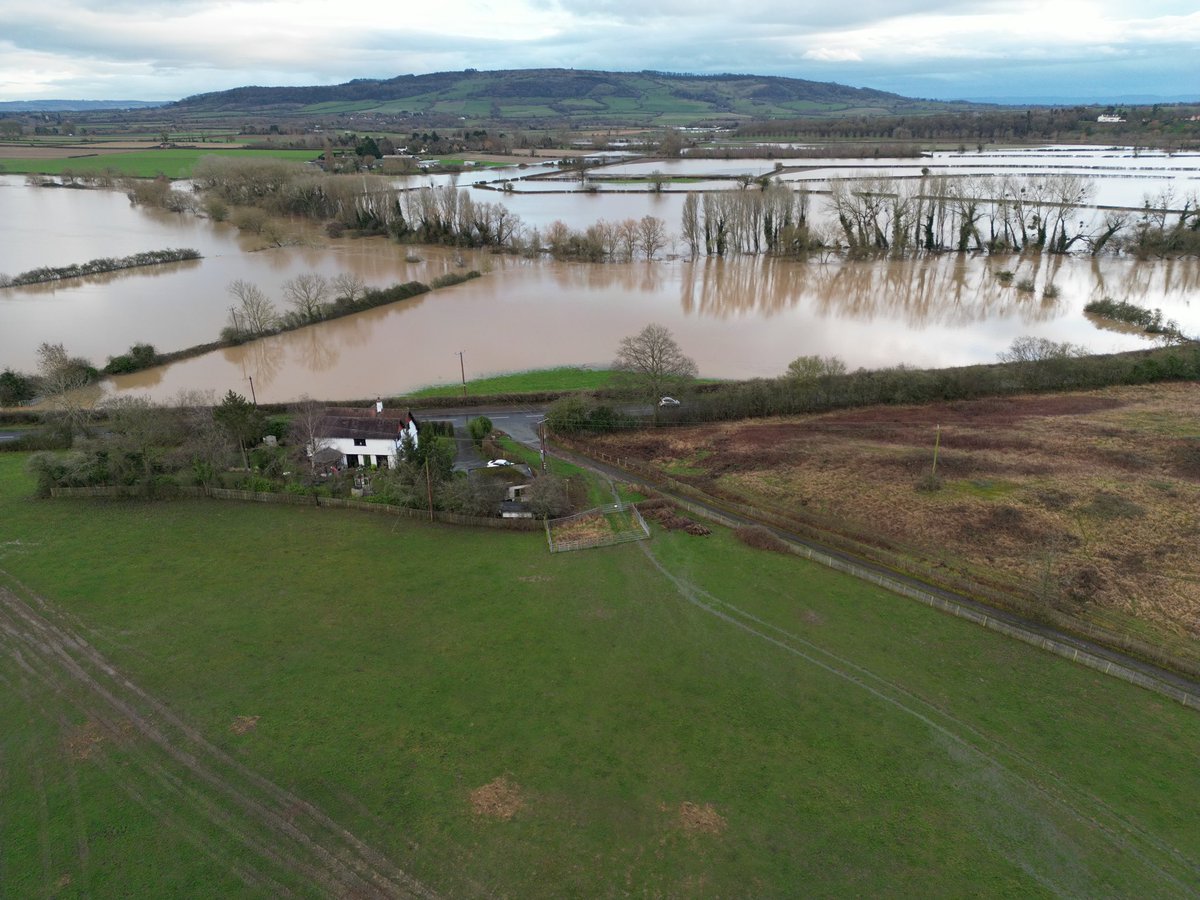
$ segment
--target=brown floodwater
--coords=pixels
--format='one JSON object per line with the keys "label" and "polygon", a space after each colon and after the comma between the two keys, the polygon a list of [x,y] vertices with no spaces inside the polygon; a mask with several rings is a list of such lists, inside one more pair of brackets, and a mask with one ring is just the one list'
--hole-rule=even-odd
{"label": "brown floodwater", "polygon": [[[395,304],[104,383],[109,392],[143,392],[165,400],[184,390],[250,393],[250,381],[259,400],[284,401],[306,394],[330,398],[371,397],[459,379],[459,351],[463,351],[468,377],[563,364],[607,365],[621,338],[654,321],[666,325],[705,375],[720,377],[774,376],[799,354],[839,355],[851,368],[895,365],[938,366],[991,361],[1017,337],[1031,334],[1079,344],[1098,352],[1147,346],[1145,337],[1100,327],[1082,314],[1084,303],[1106,296],[1160,309],[1190,333],[1200,333],[1200,264],[1193,260],[1143,263],[1125,259],[943,257],[914,260],[857,262],[736,258],[601,264],[569,264],[425,247],[402,247],[383,239],[326,241],[313,226],[293,225],[298,245],[257,250],[256,240],[203,219],[132,208],[119,192],[33,189],[17,179],[0,177],[0,273],[174,246],[196,246],[204,259],[33,288],[0,290],[0,368],[34,369],[38,342],[58,342],[99,364],[143,340],[165,352],[214,340],[229,317],[228,283],[239,278],[255,283],[282,308],[282,282],[299,274],[356,272],[369,285],[381,287],[475,267],[485,272],[482,278]],[[621,219],[632,203],[661,203],[649,195],[573,195],[538,195],[536,203],[569,200],[579,228],[598,218]],[[1001,268],[1033,282],[1036,290],[1026,294],[996,279]],[[1053,300],[1042,294],[1047,284],[1058,290]]]}
{"label": "brown floodwater", "polygon": [[[991,270],[995,262],[949,256],[930,260],[819,264],[748,258],[590,266],[500,259],[483,278],[413,299],[113,381],[115,391],[146,391],[163,400],[185,389],[249,392],[251,378],[259,401],[287,401],[303,394],[344,399],[396,393],[431,383],[458,382],[461,349],[468,377],[564,364],[607,365],[622,338],[655,321],[666,325],[706,376],[735,378],[778,375],[799,354],[837,355],[852,368],[895,365],[940,366],[992,361],[1018,337],[1031,334],[1085,345],[1095,353],[1144,347],[1148,340],[1138,335],[1099,329],[1081,313],[1083,303],[1118,288],[1125,297],[1153,297],[1171,314],[1182,312],[1162,302],[1164,297],[1195,296],[1196,267],[1186,266],[1185,289],[1160,277],[1141,278],[1141,267],[1121,261],[1035,260],[1016,264],[1016,279],[1033,278],[1040,288],[1030,295],[1002,285]],[[1051,281],[1060,290],[1057,299],[1044,299],[1039,289]]]}

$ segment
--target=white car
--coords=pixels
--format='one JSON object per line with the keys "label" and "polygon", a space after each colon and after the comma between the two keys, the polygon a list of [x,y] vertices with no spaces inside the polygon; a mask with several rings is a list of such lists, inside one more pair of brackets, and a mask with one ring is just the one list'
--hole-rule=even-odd
{"label": "white car", "polygon": [[487,462],[486,467],[491,468],[505,467],[515,465],[512,462],[502,458],[500,459],[494,459]]}
{"label": "white car", "polygon": [[662,396],[658,403],[659,407],[676,407],[680,406],[680,401],[670,396]]}

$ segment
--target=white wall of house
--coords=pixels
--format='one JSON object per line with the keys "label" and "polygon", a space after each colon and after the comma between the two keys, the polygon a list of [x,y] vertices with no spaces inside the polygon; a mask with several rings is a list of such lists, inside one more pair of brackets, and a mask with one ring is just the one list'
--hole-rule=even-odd
{"label": "white wall of house", "polygon": [[353,465],[353,458],[357,456],[357,465],[376,467],[380,457],[386,458],[386,466],[391,467],[396,465],[398,452],[398,442],[391,439],[370,438],[360,439],[361,444],[350,438],[328,438],[324,443],[342,453],[344,460]]}
{"label": "white wall of house", "polygon": [[358,439],[343,437],[328,437],[321,440],[322,446],[331,447],[343,455],[343,464],[373,467],[378,467],[381,456],[386,459],[387,467],[394,467],[400,458],[401,439],[406,432],[410,435],[415,447],[418,441],[416,424],[410,422],[394,438],[372,438]]}

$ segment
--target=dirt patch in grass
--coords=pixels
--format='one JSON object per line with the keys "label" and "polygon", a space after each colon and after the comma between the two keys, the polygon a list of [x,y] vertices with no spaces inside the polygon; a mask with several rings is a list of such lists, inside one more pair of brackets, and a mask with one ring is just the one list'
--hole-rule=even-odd
{"label": "dirt patch in grass", "polygon": [[[669,473],[685,467],[687,474],[672,477],[710,494],[763,510],[773,520],[838,534],[906,556],[921,570],[963,575],[1059,610],[1064,605],[1085,620],[1179,646],[1200,658],[1200,565],[1191,549],[1200,541],[1200,440],[1196,440],[1200,385],[1185,382],[908,407],[887,406],[784,419],[750,420],[593,437],[601,451]],[[935,439],[940,433],[936,489],[917,490],[932,469]]]}
{"label": "dirt patch in grass", "polygon": [[243,735],[256,729],[260,716],[246,716],[237,716],[229,726],[229,730],[237,735]]}
{"label": "dirt patch in grass", "polygon": [[689,801],[683,801],[678,808],[679,826],[688,833],[721,834],[727,828],[727,820],[718,813],[711,804],[696,804]]}
{"label": "dirt patch in grass", "polygon": [[91,758],[99,752],[105,741],[105,736],[101,727],[97,722],[90,720],[81,725],[74,727],[65,735],[64,744],[66,750],[70,757],[76,760],[86,760]]}
{"label": "dirt patch in grass", "polygon": [[491,782],[472,791],[470,795],[470,804],[475,816],[507,822],[523,808],[524,802],[519,787],[506,776],[500,776]]}

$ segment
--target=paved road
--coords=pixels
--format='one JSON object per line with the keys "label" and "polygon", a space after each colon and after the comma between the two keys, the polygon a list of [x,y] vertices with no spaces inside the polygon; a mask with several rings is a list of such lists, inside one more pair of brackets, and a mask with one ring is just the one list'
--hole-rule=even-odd
{"label": "paved road", "polygon": [[448,421],[453,423],[456,433],[456,449],[455,470],[466,471],[484,467],[487,463],[480,456],[467,432],[467,421],[483,415],[491,420],[496,428],[503,431],[518,442],[535,449],[541,446],[536,427],[544,418],[546,408],[533,406],[510,406],[486,408],[456,407],[413,411],[418,421],[425,420]]}

